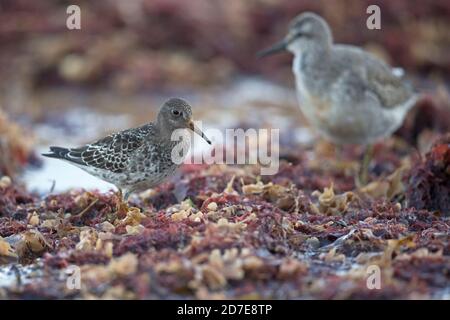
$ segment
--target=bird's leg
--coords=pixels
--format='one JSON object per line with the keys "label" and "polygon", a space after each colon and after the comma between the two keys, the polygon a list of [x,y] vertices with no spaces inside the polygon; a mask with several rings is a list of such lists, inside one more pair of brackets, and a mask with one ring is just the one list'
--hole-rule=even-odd
{"label": "bird's leg", "polygon": [[119,199],[117,207],[117,211],[119,215],[123,215],[122,214],[126,215],[126,212],[127,214],[129,208],[128,207],[127,201],[129,194],[127,191],[125,194],[125,198],[124,196],[121,188],[118,188],[118,197]]}
{"label": "bird's leg", "polygon": [[125,192],[123,199],[124,202],[128,202],[128,199],[132,192],[129,190]]}
{"label": "bird's leg", "polygon": [[374,149],[373,145],[368,145],[364,153],[359,173],[355,182],[356,186],[359,188],[364,186],[368,184],[369,166],[371,161],[373,157]]}
{"label": "bird's leg", "polygon": [[335,168],[340,171],[345,173],[345,175],[349,174],[353,176],[358,173],[358,168],[354,167],[358,165],[358,162],[354,161],[353,159],[349,159],[346,147],[344,145],[338,144],[336,145],[335,146],[335,150],[334,154]]}

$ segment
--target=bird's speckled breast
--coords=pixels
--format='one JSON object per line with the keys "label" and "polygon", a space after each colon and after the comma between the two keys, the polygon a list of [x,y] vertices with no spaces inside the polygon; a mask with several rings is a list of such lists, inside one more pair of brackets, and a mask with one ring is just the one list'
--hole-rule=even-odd
{"label": "bird's speckled breast", "polygon": [[[118,184],[123,186],[126,189],[130,189],[134,192],[151,188],[160,183],[168,177],[172,175],[175,171],[182,163],[186,156],[190,148],[190,134],[185,134],[181,141],[170,141],[166,143],[156,144],[148,143],[144,145],[142,149],[138,151],[139,153],[130,164],[127,171]],[[172,151],[175,150],[183,150],[182,157],[178,158],[178,161],[174,161]]]}

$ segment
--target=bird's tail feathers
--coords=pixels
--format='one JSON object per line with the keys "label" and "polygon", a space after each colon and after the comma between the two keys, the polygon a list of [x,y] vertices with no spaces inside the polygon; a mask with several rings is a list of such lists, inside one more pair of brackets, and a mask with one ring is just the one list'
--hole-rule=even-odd
{"label": "bird's tail feathers", "polygon": [[43,153],[42,155],[47,157],[61,159],[65,159],[67,154],[71,151],[69,149],[55,146],[51,146],[50,149],[51,152],[47,153]]}

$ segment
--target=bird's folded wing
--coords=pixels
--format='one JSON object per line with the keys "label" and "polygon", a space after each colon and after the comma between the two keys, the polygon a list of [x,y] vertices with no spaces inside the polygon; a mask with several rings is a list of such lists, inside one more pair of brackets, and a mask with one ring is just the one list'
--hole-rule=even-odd
{"label": "bird's folded wing", "polygon": [[347,71],[343,74],[350,75],[343,80],[350,86],[360,87],[362,86],[379,100],[381,107],[387,109],[393,109],[405,103],[414,96],[412,88],[408,86],[405,80],[397,75],[391,67],[377,57],[356,47],[348,45],[336,45],[333,58],[336,65],[340,65]]}
{"label": "bird's folded wing", "polygon": [[155,129],[150,125],[146,125],[141,127],[127,130],[112,134],[91,144],[88,144],[79,148],[72,148],[65,158],[78,164],[107,170],[113,172],[118,173],[122,172],[127,167],[130,156],[140,148],[145,141],[146,137]]}
{"label": "bird's folded wing", "polygon": [[370,91],[375,94],[380,101],[383,108],[392,109],[406,103],[413,95],[411,88],[405,83],[403,79],[395,75],[388,67],[382,68],[369,67],[367,75],[367,86]]}

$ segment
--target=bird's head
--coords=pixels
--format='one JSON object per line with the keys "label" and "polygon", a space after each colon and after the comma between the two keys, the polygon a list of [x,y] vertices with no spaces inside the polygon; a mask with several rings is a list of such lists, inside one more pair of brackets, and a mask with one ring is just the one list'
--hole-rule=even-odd
{"label": "bird's head", "polygon": [[326,21],[316,13],[306,12],[299,15],[290,22],[288,33],[282,40],[270,47],[258,53],[258,57],[263,57],[287,50],[293,53],[299,52],[311,47],[329,47],[332,43],[332,35],[329,27]]}
{"label": "bird's head", "polygon": [[158,117],[158,123],[159,127],[170,132],[172,132],[177,129],[181,129],[186,128],[191,130],[201,136],[207,143],[211,144],[211,142],[205,135],[194,123],[192,116],[192,111],[191,107],[185,100],[178,98],[171,98],[163,104],[159,112]]}

